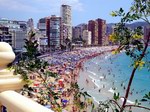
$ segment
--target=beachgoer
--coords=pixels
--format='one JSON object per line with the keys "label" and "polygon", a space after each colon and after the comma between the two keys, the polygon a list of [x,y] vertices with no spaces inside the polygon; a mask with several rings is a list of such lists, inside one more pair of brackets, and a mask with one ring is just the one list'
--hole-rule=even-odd
{"label": "beachgoer", "polygon": [[101,89],[99,89],[99,92],[101,92]]}

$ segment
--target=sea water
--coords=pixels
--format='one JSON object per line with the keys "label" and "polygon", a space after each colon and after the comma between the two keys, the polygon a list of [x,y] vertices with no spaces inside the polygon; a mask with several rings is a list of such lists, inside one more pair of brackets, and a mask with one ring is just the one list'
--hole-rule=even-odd
{"label": "sea water", "polygon": [[[96,87],[89,89],[88,92],[93,98],[96,102],[103,101],[104,101],[112,97],[114,92],[119,92],[120,94],[120,96],[124,96],[126,91],[127,86],[133,67],[131,66],[132,62],[130,57],[126,56],[124,52],[119,54],[115,55],[110,54],[112,53],[104,54],[106,55],[96,57],[84,63],[84,72],[89,75],[89,76],[92,80],[94,84],[95,82]],[[136,99],[141,100],[146,93],[150,92],[150,72],[146,67],[144,68],[139,70],[139,69],[136,71],[131,87],[128,100],[128,103],[134,103]],[[148,106],[150,105],[149,102],[141,102],[143,105]],[[150,60],[150,53],[147,58],[148,59]]]}

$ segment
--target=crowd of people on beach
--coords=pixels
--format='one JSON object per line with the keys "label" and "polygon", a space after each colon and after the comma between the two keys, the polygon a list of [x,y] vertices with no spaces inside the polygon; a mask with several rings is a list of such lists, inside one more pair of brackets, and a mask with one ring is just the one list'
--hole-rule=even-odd
{"label": "crowd of people on beach", "polygon": [[[61,94],[57,103],[61,104],[63,108],[64,108],[70,112],[76,112],[77,108],[77,107],[73,105],[73,101],[74,93],[70,88],[71,88],[71,83],[74,82],[74,83],[77,82],[77,77],[78,79],[79,72],[82,68],[82,66],[83,62],[89,59],[97,56],[102,54],[103,53],[108,51],[108,52],[117,47],[113,46],[112,47],[108,46],[110,47],[97,47],[87,48],[77,49],[72,51],[62,52],[56,52],[52,54],[47,54],[40,57],[42,59],[46,61],[50,64],[47,69],[50,71],[59,75],[59,78],[49,78],[48,83],[55,92],[59,92]],[[48,103],[44,103],[49,101],[39,101],[39,97],[40,97],[38,93],[39,93],[41,88],[42,88],[41,83],[41,79],[34,74],[31,74],[30,78],[33,80],[32,88],[33,87],[35,88],[34,93],[34,99],[38,102],[44,105],[48,105]],[[55,105],[50,105],[50,109],[51,107],[53,109]],[[67,106],[68,105],[70,106]]]}

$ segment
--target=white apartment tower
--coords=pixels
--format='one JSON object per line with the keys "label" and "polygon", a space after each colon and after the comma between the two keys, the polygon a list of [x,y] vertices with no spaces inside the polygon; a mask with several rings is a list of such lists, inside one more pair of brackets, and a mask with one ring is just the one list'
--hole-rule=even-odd
{"label": "white apartment tower", "polygon": [[84,36],[82,37],[84,41],[85,40],[86,41],[86,45],[91,45],[91,31],[85,30],[84,30],[82,35]]}
{"label": "white apartment tower", "polygon": [[62,25],[63,31],[62,29],[63,33],[63,40],[67,39],[65,38],[70,38],[68,39],[72,40],[72,30],[71,17],[71,6],[67,5],[61,5],[61,13],[62,21]]}

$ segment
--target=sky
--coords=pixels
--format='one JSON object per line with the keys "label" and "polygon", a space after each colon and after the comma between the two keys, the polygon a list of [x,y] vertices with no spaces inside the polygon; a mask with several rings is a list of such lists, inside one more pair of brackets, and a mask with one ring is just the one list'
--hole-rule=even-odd
{"label": "sky", "polygon": [[110,13],[113,11],[119,10],[121,7],[127,11],[131,5],[131,4],[133,0],[0,0],[0,18],[6,18],[12,20],[19,20],[26,21],[30,18],[33,18],[35,24],[35,28],[39,19],[45,17],[49,16],[54,15],[60,16],[60,10],[61,4],[66,4],[71,6],[72,10],[72,25],[75,26],[82,23],[88,23],[89,20],[94,20],[98,18],[100,18],[106,20],[106,23],[112,23],[119,22],[120,19],[118,18],[111,17]]}

